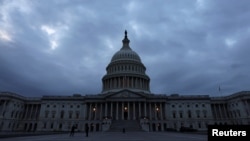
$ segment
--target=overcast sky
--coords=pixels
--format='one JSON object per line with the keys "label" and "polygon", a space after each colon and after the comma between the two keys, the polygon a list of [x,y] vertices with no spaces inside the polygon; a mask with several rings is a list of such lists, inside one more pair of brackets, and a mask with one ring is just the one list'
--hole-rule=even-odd
{"label": "overcast sky", "polygon": [[178,93],[182,95],[209,95],[213,96],[228,95],[241,91],[250,90],[250,8],[250,0],[244,0],[139,0],[135,1],[103,0],[96,1],[88,0],[0,0],[0,91],[10,91],[24,96],[33,97],[45,95],[70,95],[77,93],[84,95],[101,93],[102,89],[101,79],[106,73],[105,69],[114,54],[121,48],[125,29],[127,30],[131,48],[138,53],[147,69],[146,73],[151,78],[150,85],[151,92],[157,94],[167,94]]}

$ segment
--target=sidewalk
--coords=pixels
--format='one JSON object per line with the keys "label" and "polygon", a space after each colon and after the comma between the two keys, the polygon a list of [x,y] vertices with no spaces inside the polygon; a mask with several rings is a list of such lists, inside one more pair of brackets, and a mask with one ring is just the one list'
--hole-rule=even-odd
{"label": "sidewalk", "polygon": [[128,132],[124,133],[120,132],[91,132],[89,133],[89,137],[86,137],[84,133],[80,132],[81,133],[78,132],[72,137],[69,136],[69,134],[61,134],[45,135],[27,136],[19,137],[1,138],[1,141],[167,141],[165,140],[174,141],[207,141],[207,137],[206,135],[194,134],[189,134],[173,132]]}
{"label": "sidewalk", "polygon": [[5,138],[18,137],[33,136],[49,135],[62,134],[68,134],[65,132],[0,132],[0,138]]}

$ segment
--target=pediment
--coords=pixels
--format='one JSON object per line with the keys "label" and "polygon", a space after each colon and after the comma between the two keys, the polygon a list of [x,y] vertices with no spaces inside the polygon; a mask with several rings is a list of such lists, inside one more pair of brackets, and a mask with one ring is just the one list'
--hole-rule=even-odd
{"label": "pediment", "polygon": [[127,90],[121,90],[123,91],[116,92],[111,94],[105,97],[108,98],[143,98],[147,97],[143,94]]}

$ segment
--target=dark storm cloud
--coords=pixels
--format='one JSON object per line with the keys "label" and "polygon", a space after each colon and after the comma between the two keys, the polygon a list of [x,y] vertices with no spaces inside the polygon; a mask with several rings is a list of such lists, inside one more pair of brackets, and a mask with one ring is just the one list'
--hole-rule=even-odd
{"label": "dark storm cloud", "polygon": [[[0,91],[9,91],[21,94],[25,96],[58,95],[70,95],[74,93],[89,94],[96,94],[101,92],[101,79],[105,73],[105,69],[114,53],[122,47],[123,31],[127,29],[131,48],[138,53],[147,69],[147,73],[151,79],[151,92],[157,94],[165,93],[196,94],[225,95],[244,90],[249,90],[250,81],[248,72],[250,69],[248,52],[250,52],[249,46],[250,21],[249,17],[250,13],[249,1],[238,1],[218,0],[166,1],[83,1],[73,0],[33,1],[29,0],[15,1],[6,0],[0,2],[0,62],[1,66],[0,73]],[[222,91],[218,92],[219,85]]]}

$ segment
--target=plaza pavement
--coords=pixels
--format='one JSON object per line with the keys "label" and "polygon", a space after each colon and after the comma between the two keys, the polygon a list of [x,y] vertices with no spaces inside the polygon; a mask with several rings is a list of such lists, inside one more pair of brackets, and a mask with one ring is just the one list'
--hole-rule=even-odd
{"label": "plaza pavement", "polygon": [[19,137],[1,138],[0,140],[3,141],[207,141],[207,135],[203,134],[188,133],[170,132],[128,132],[124,133],[120,132],[89,132],[89,137],[85,137],[85,133],[77,133],[72,137],[69,136],[69,134],[59,134],[49,135],[29,136]]}

